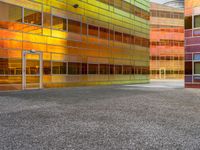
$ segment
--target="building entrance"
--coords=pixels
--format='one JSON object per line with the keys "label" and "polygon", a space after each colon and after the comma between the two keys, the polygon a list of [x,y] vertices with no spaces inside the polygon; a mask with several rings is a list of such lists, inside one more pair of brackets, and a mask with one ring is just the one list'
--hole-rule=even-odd
{"label": "building entrance", "polygon": [[23,90],[30,89],[41,89],[43,87],[42,85],[43,67],[42,61],[43,63],[42,56],[42,52],[37,52],[33,50],[29,50],[31,51],[23,51],[22,54],[22,88]]}
{"label": "building entrance", "polygon": [[160,79],[165,79],[166,77],[166,69],[164,68],[160,68],[159,72],[160,76]]}

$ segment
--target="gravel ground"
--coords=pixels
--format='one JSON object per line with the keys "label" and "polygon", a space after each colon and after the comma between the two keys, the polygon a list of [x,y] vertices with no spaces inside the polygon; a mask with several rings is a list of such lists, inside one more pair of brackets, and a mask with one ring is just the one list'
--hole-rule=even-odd
{"label": "gravel ground", "polygon": [[153,81],[153,83],[146,85],[120,85],[110,86],[88,87],[75,88],[49,89],[29,91],[13,92],[6,92],[0,93],[0,150],[12,149],[17,150],[47,149],[88,150],[143,149],[166,149],[173,150],[182,149],[195,150],[200,149],[200,90],[194,89],[182,89],[182,82],[178,81],[163,82]]}

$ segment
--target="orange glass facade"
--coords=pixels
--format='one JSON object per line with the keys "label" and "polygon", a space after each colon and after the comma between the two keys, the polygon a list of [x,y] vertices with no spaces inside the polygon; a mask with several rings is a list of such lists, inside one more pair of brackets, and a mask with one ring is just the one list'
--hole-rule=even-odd
{"label": "orange glass facade", "polygon": [[151,11],[150,20],[150,78],[153,79],[183,79],[184,77],[184,10],[167,6],[165,5],[155,3],[151,3],[150,13]]}
{"label": "orange glass facade", "polygon": [[39,88],[58,87],[91,85],[110,84],[131,83],[144,83],[149,82],[149,1],[143,0],[75,0],[0,0],[0,90],[18,90],[32,88]]}

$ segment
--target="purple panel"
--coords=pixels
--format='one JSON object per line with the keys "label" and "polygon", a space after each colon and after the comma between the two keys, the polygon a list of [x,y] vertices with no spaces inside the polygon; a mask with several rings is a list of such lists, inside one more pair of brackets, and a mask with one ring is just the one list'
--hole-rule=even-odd
{"label": "purple panel", "polygon": [[186,46],[185,48],[186,52],[200,52],[200,45],[196,45],[192,46]]}
{"label": "purple panel", "polygon": [[186,40],[185,44],[187,45],[196,44],[200,44],[200,37],[196,37],[187,39]]}
{"label": "purple panel", "polygon": [[185,54],[185,60],[192,60],[192,54]]}
{"label": "purple panel", "polygon": [[192,76],[185,76],[185,82],[192,82]]}
{"label": "purple panel", "polygon": [[192,30],[186,30],[185,33],[185,37],[191,37],[192,35]]}

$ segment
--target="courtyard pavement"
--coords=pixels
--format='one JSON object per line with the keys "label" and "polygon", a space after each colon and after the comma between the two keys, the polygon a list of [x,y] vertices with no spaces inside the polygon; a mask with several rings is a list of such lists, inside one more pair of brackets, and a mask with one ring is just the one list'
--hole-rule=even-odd
{"label": "courtyard pavement", "polygon": [[183,89],[183,81],[152,81],[152,84],[123,85],[69,88],[11,92],[0,92],[0,150],[32,150],[45,149],[58,150],[62,149],[71,150],[100,150],[139,149],[166,150],[180,149],[196,150],[200,149],[200,90],[194,89]]}

